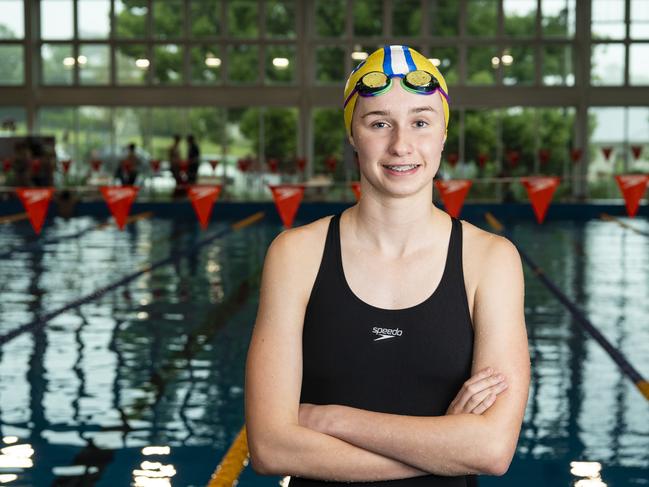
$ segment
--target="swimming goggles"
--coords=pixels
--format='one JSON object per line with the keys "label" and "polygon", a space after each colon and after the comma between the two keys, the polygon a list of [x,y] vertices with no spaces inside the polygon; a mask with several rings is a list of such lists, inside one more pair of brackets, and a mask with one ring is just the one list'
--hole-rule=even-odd
{"label": "swimming goggles", "polygon": [[[439,82],[431,73],[423,70],[408,71],[405,75],[396,75],[393,77],[401,77],[401,84],[404,89],[413,93],[425,95],[429,95],[437,91],[449,102],[449,99]],[[392,78],[383,72],[377,71],[371,71],[361,77],[345,102],[345,106],[356,92],[362,97],[369,97],[381,95],[390,89],[392,85]]]}

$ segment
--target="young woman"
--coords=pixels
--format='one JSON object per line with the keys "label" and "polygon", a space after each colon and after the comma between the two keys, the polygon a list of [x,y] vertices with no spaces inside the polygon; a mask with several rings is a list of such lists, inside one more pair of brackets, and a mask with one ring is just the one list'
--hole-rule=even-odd
{"label": "young woman", "polygon": [[386,46],[372,53],[350,76],[345,87],[345,123],[349,140],[356,150],[361,176],[361,198],[357,204],[336,215],[281,233],[269,247],[264,264],[258,313],[247,359],[245,402],[247,433],[252,465],[257,473],[291,476],[290,486],[331,486],[332,482],[398,486],[465,486],[474,483],[474,474],[503,475],[514,454],[528,394],[529,362],[524,314],[524,283],[520,257],[512,242],[452,217],[432,204],[433,178],[439,168],[449,117],[447,86],[441,74],[427,58],[405,46]]}

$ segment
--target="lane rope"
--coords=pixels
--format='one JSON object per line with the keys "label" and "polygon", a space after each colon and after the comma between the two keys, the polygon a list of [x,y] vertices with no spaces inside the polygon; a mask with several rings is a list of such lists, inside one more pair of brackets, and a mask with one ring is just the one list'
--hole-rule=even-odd
{"label": "lane rope", "polygon": [[178,260],[182,255],[198,251],[200,248],[229,233],[249,225],[263,218],[265,212],[258,212],[249,217],[221,230],[206,238],[197,242],[183,250],[176,249],[171,251],[170,255],[151,264],[143,266],[142,268],[132,273],[127,275],[116,281],[98,289],[87,295],[70,302],[55,310],[40,316],[28,323],[22,325],[0,336],[0,346],[2,346],[24,333],[35,329],[45,325],[48,321],[65,312],[92,301],[119,287],[132,281],[144,274],[150,272],[159,267]]}
{"label": "lane rope", "polygon": [[591,322],[573,301],[572,301],[551,281],[543,271],[520,246],[515,241],[511,235],[497,219],[488,212],[484,215],[489,223],[493,221],[498,222],[498,226],[493,227],[494,229],[501,228],[497,231],[507,237],[511,242],[515,244],[522,258],[535,274],[555,296],[570,312],[577,323],[597,341],[619,367],[626,376],[631,379],[644,397],[649,401],[649,384],[643,377],[622,354],[618,349],[614,347],[596,327]]}

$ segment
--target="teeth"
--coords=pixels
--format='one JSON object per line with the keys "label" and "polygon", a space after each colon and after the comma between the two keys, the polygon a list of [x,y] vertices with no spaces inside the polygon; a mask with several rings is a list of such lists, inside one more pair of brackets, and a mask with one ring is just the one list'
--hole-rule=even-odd
{"label": "teeth", "polygon": [[402,172],[410,170],[418,166],[417,164],[413,164],[411,165],[407,165],[389,166],[391,165],[384,166],[387,168],[391,170],[398,171]]}

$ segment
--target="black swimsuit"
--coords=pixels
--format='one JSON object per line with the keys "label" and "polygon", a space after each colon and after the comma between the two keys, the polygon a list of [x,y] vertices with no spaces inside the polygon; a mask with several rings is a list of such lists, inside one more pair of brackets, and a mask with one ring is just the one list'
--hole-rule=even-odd
{"label": "black swimsuit", "polygon": [[[359,299],[349,287],[343,273],[339,228],[340,214],[336,214],[330,221],[322,259],[306,310],[303,332],[303,376],[300,402],[319,404],[338,404],[384,413],[418,416],[441,416],[470,375],[473,351],[473,333],[462,269],[462,230],[460,221],[452,217],[452,229],[443,276],[436,290],[425,301],[408,308],[392,310],[375,307]],[[374,482],[353,482],[354,485],[371,487],[458,486],[474,485],[474,476],[447,476],[427,475],[404,479]],[[350,482],[334,482],[292,477],[290,487],[311,486],[344,486]]]}

